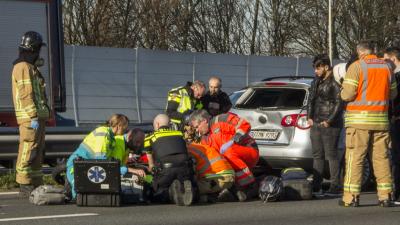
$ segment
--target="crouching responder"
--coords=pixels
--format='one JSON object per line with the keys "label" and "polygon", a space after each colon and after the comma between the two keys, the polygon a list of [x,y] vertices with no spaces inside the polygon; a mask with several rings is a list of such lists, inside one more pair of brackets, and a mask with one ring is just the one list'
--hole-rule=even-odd
{"label": "crouching responder", "polygon": [[154,133],[145,138],[144,145],[144,150],[147,154],[150,169],[154,172],[153,181],[153,201],[166,203],[170,201],[178,205],[183,205],[188,206],[192,204],[194,198],[195,192],[197,188],[195,184],[193,166],[189,156],[185,141],[181,131],[170,130],[169,126],[170,120],[168,116],[164,114],[158,114],[153,121]]}
{"label": "crouching responder", "polygon": [[144,177],[146,175],[144,169],[127,168],[126,163],[129,152],[126,144],[132,140],[132,132],[126,133],[128,126],[129,120],[125,115],[117,114],[113,114],[109,119],[105,125],[97,128],[88,135],[85,138],[78,148],[68,159],[66,173],[72,196],[66,196],[69,197],[76,198],[76,193],[74,187],[74,160],[79,158],[86,159],[115,159],[120,161],[120,172],[122,176],[128,172]]}
{"label": "crouching responder", "polygon": [[254,139],[248,134],[251,128],[250,124],[245,120],[232,113],[221,114],[211,119],[211,116],[204,110],[198,110],[193,112],[189,120],[191,125],[195,128],[198,133],[203,136],[201,143],[212,147],[219,150],[219,151],[229,162],[235,171],[235,184],[231,190],[235,194],[239,201],[244,201],[257,195],[258,188],[255,183],[255,179],[251,171],[257,163],[259,158],[258,148]]}
{"label": "crouching responder", "polygon": [[184,86],[178,87],[173,89],[168,92],[168,100],[166,108],[166,113],[170,118],[174,129],[183,131],[185,120],[189,118],[190,114],[194,110],[203,108],[203,104],[200,100],[204,95],[206,90],[205,85],[202,81],[197,80],[193,82],[189,82]]}
{"label": "crouching responder", "polygon": [[207,145],[202,144],[190,143],[188,146],[188,150],[191,156],[194,158],[196,171],[197,183],[199,188],[200,198],[206,197],[208,201],[214,201],[215,197],[217,197],[216,201],[217,200],[221,200],[221,196],[218,195],[222,190],[231,188],[234,183],[235,179],[235,174],[233,169],[229,163],[218,151],[211,147]]}
{"label": "crouching responder", "polygon": [[20,193],[21,197],[27,197],[34,188],[42,184],[42,165],[44,153],[45,141],[45,122],[49,117],[49,108],[47,104],[47,99],[45,91],[45,80],[37,68],[43,65],[43,59],[39,57],[41,49],[44,45],[42,37],[39,33],[32,31],[24,33],[19,49],[19,56],[13,63],[14,65],[12,73],[12,88],[14,107],[20,135],[17,163],[16,164],[16,181],[20,186]]}

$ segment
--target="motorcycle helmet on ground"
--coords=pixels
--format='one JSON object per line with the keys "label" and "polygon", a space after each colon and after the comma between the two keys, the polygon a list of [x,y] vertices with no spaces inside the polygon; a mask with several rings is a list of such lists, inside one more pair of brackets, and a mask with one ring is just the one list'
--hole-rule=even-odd
{"label": "motorcycle helmet on ground", "polygon": [[279,200],[283,190],[283,185],[281,179],[275,176],[266,176],[260,183],[259,192],[259,196],[264,203],[269,202],[277,201]]}

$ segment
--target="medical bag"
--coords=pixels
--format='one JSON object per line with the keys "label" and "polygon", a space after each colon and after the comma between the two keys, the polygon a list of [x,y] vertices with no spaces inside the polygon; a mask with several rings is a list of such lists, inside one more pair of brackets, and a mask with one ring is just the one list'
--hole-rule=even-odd
{"label": "medical bag", "polygon": [[74,160],[74,175],[75,189],[77,193],[76,202],[77,206],[112,206],[110,207],[120,206],[121,200],[120,194],[121,192],[120,163],[116,160],[81,160]]}

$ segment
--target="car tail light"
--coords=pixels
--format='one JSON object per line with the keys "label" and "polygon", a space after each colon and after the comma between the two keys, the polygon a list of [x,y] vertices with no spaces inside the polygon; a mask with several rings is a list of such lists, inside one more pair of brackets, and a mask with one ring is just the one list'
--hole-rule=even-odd
{"label": "car tail light", "polygon": [[294,126],[300,129],[306,129],[310,128],[310,126],[307,120],[307,118],[306,114],[291,114],[284,117],[283,118],[281,122],[281,125],[285,127],[289,127]]}
{"label": "car tail light", "polygon": [[269,81],[264,84],[267,86],[284,86],[288,84],[285,82],[279,82],[273,81]]}

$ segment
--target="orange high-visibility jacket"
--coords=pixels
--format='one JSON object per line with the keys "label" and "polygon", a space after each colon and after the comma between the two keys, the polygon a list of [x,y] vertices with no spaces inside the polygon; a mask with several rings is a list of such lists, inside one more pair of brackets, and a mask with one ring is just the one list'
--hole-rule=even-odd
{"label": "orange high-visibility jacket", "polygon": [[250,137],[249,133],[251,126],[245,119],[241,118],[235,114],[228,112],[229,113],[221,114],[216,116],[211,120],[209,125],[210,127],[209,135],[204,139],[202,141],[203,144],[206,144],[218,150],[219,151],[222,145],[231,140],[232,140],[236,133],[239,133],[246,136],[240,144],[245,146],[249,146],[254,143],[255,143],[254,139]]}
{"label": "orange high-visibility jacket", "polygon": [[196,162],[196,171],[199,178],[209,178],[216,177],[224,175],[230,175],[234,176],[234,171],[229,163],[218,151],[213,148],[206,145],[192,143],[187,146],[190,154],[195,158]]}
{"label": "orange high-visibility jacket", "polygon": [[360,64],[360,70],[358,80],[346,75],[344,82],[344,89],[346,86],[355,86],[357,92],[354,100],[349,102],[346,107],[345,122],[346,127],[359,126],[374,127],[378,128],[383,127],[387,127],[389,123],[388,118],[388,111],[391,89],[395,89],[397,85],[393,82],[392,74],[387,64],[384,60],[380,59],[373,55],[369,55],[356,62]]}

